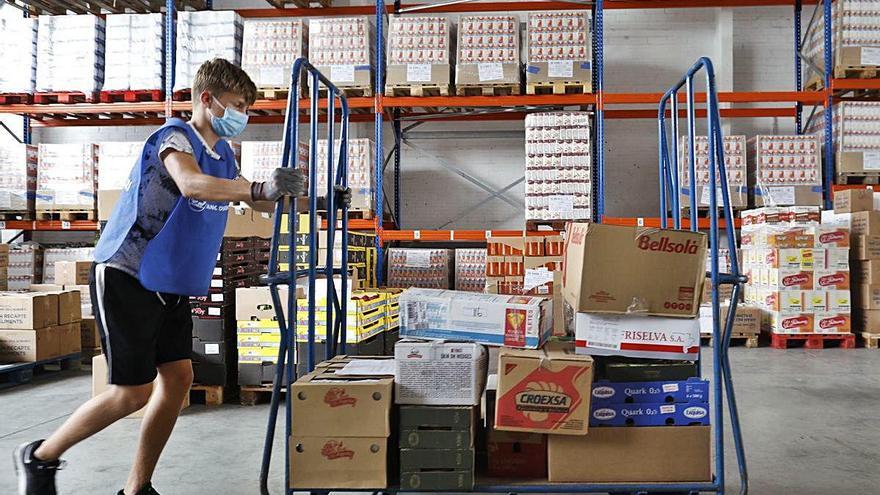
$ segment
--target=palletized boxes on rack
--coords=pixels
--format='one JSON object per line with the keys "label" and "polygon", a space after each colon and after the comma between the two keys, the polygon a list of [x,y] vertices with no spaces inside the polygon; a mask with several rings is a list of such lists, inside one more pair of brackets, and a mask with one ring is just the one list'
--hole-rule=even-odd
{"label": "palletized boxes on rack", "polygon": [[[90,247],[81,247],[79,248],[48,248],[43,251],[43,258],[42,262],[43,266],[42,271],[43,276],[42,281],[46,284],[58,284],[63,283],[55,281],[55,264],[60,261],[91,261],[93,258],[94,248]],[[87,280],[82,284],[77,285],[82,285],[89,284]]]}
{"label": "palletized boxes on rack", "polygon": [[6,16],[0,23],[0,42],[4,48],[4,69],[0,75],[0,93],[33,93],[36,79],[37,45],[37,18],[32,17],[28,18]]}
{"label": "palletized boxes on rack", "polygon": [[[738,207],[748,206],[747,144],[745,135],[724,136],[723,141],[724,163],[726,174],[731,206]],[[709,141],[707,136],[696,136],[694,146],[694,160],[697,207],[709,207],[711,188],[708,187],[710,179],[710,158]],[[679,156],[679,161],[681,192],[681,206],[689,208],[690,203],[689,150],[687,134],[680,137]],[[720,179],[716,172],[716,182],[718,189],[716,196],[717,204],[720,208],[723,204],[720,189]]]}
{"label": "palletized boxes on rack", "polygon": [[472,406],[424,406],[409,405],[400,407],[399,434],[401,490],[429,490],[466,491],[473,488],[474,481],[475,449],[478,409]]}
{"label": "palletized boxes on rack", "polygon": [[42,248],[39,244],[27,242],[29,243],[12,244],[9,253],[9,262],[7,272],[8,290],[12,291],[25,290],[30,289],[31,285],[36,283],[40,283],[42,279],[43,259],[43,252]]}
{"label": "palletized boxes on rack", "polygon": [[530,12],[527,19],[526,50],[526,73],[527,93],[535,94],[535,87],[542,87],[541,83],[565,83],[557,86],[549,86],[554,88],[553,94],[564,94],[567,85],[581,86],[584,93],[590,92],[592,88],[592,50],[591,25],[588,11],[573,11],[571,12]]}
{"label": "palletized boxes on rack", "polygon": [[[864,69],[876,69],[880,64],[880,11],[880,0],[837,0],[832,3],[832,52],[834,68],[833,78],[858,77]],[[819,15],[811,30],[806,34],[805,49],[806,56],[813,60],[818,66],[823,66],[824,34],[824,16]]]}
{"label": "palletized boxes on rack", "polygon": [[34,203],[36,191],[38,154],[37,146],[18,143],[5,143],[0,146],[0,211],[5,212],[26,214],[34,211]]}
{"label": "palletized boxes on rack", "polygon": [[311,64],[339,88],[353,88],[363,90],[365,96],[370,96],[373,77],[373,68],[374,27],[370,17],[344,17],[340,18],[314,18],[309,21],[309,38],[308,57]]}
{"label": "palletized boxes on rack", "polygon": [[753,147],[755,160],[754,175],[754,205],[759,206],[822,205],[822,163],[819,140],[816,136],[804,135],[759,135],[749,142]]}
{"label": "palletized boxes on rack", "polygon": [[[275,169],[282,166],[283,141],[242,141],[241,146],[241,173],[243,177],[251,181],[267,181]],[[301,142],[298,148],[298,157],[299,161],[297,168],[307,171],[309,156],[307,143]]]}
{"label": "palletized boxes on rack", "polygon": [[551,302],[542,297],[497,295],[424,288],[409,288],[400,297],[400,337],[440,340],[446,339],[462,340],[491,345],[501,345],[517,348],[540,348],[551,334],[553,325]]}
{"label": "palletized boxes on rack", "polygon": [[[235,300],[236,338],[238,357],[238,384],[242,386],[257,386],[272,382],[275,375],[278,352],[281,340],[280,330],[277,322],[274,304],[267,286],[236,289]],[[288,291],[286,286],[279,286],[279,293],[282,309],[287,317],[287,307]]]}
{"label": "palletized boxes on rack", "polygon": [[[349,211],[361,211],[369,218],[373,213],[372,196],[375,189],[374,172],[375,163],[373,159],[375,149],[371,140],[366,138],[348,139],[348,186],[352,191],[352,198]],[[326,164],[327,160],[327,140],[319,140],[316,160],[319,165],[317,187],[319,196],[326,196],[327,184]],[[334,144],[333,156],[334,160],[338,160],[340,141],[336,140]]]}
{"label": "palletized boxes on rack", "polygon": [[283,19],[261,20],[248,19],[244,21],[242,56],[242,67],[248,74],[258,89],[288,89],[291,82],[291,68],[295,60],[306,55],[307,25],[302,19]]}
{"label": "palletized boxes on rack", "polygon": [[586,112],[553,112],[528,114],[525,119],[526,133],[526,220],[589,220],[592,216],[591,172],[592,168],[591,131],[591,115]]}
{"label": "palletized boxes on rack", "polygon": [[216,57],[225,59],[236,65],[241,63],[243,28],[241,17],[235,11],[182,11],[178,11],[174,90],[190,89],[195,74],[202,63]]}
{"label": "palletized boxes on rack", "polygon": [[[413,87],[430,88],[438,88],[440,95],[448,95],[451,81],[451,37],[452,25],[447,17],[439,16],[392,16],[389,23],[388,44],[388,58],[386,70],[386,95],[393,96],[395,87],[409,88]],[[419,94],[406,92],[406,96],[418,96]]]}
{"label": "palletized boxes on rack", "polygon": [[519,94],[520,76],[520,46],[519,19],[513,16],[493,15],[461,16],[459,21],[455,81],[457,94],[464,94],[466,87],[486,88],[491,96],[491,86],[511,86],[511,94]]}
{"label": "palletized boxes on rack", "polygon": [[144,142],[104,142],[98,143],[97,168],[97,197],[98,219],[102,221],[108,220],[122,191],[127,183],[132,169],[139,159],[144,146]]}
{"label": "palletized boxes on rack", "polygon": [[[850,174],[855,176],[876,174],[880,173],[880,102],[848,101],[839,101],[833,107],[833,143],[836,156],[836,174]],[[824,136],[824,115],[820,114],[814,120],[814,125],[808,131]]]}
{"label": "palletized boxes on rack", "polygon": [[452,284],[454,273],[453,265],[454,257],[453,250],[440,248],[389,248],[388,253],[388,285],[394,287],[408,288],[413,287],[448,289]]}
{"label": "palletized boxes on rack", "polygon": [[486,264],[487,250],[480,248],[459,248],[455,250],[455,282],[454,286],[455,290],[474,292],[483,292],[486,287]]}
{"label": "palletized boxes on rack", "polygon": [[77,15],[42,15],[38,17],[37,50],[36,92],[56,92],[69,91],[82,92],[88,95],[101,89],[104,78],[105,58],[105,20],[101,17],[89,14]]}
{"label": "palletized boxes on rack", "polygon": [[38,151],[37,186],[35,206],[37,211],[71,211],[92,212],[96,211],[97,161],[97,146],[93,144],[39,144]]}
{"label": "palletized boxes on rack", "polygon": [[106,16],[106,67],[103,91],[163,89],[164,85],[164,18],[162,13],[151,14],[112,14]]}

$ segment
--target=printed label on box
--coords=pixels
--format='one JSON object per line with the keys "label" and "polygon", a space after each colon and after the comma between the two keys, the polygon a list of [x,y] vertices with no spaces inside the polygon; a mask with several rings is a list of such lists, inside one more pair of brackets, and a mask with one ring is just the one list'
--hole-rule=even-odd
{"label": "printed label on box", "polygon": [[406,252],[405,267],[429,268],[431,265],[431,255],[430,251],[412,250]]}
{"label": "printed label on box", "polygon": [[781,205],[791,205],[795,204],[795,186],[790,186],[780,187],[766,187],[764,192],[767,197],[764,204]]}
{"label": "printed label on box", "polygon": [[260,77],[259,81],[261,85],[267,85],[282,86],[284,83],[284,77],[285,69],[282,65],[278,67],[265,67],[261,68],[259,73]]}
{"label": "printed label on box", "polygon": [[526,269],[525,274],[523,288],[526,291],[530,290],[547,283],[552,283],[554,277],[552,272],[545,267],[540,267],[535,269]]}
{"label": "printed label on box", "polygon": [[[707,187],[703,187],[700,196],[700,205],[710,205],[710,198],[711,188]],[[716,191],[716,200],[718,205],[722,200],[722,188],[717,186]]]}
{"label": "printed label on box", "polygon": [[861,55],[860,59],[861,65],[873,65],[875,66],[880,65],[880,47],[861,47]]}
{"label": "printed label on box", "polygon": [[407,64],[407,82],[431,82],[431,64]]}
{"label": "printed label on box", "polygon": [[503,79],[503,65],[499,62],[491,62],[487,63],[478,63],[478,77],[481,82],[486,81],[500,80]]}
{"label": "printed label on box", "polygon": [[569,60],[550,60],[548,63],[548,73],[549,77],[569,78],[573,78],[573,62]]}
{"label": "printed label on box", "polygon": [[346,82],[355,82],[355,77],[354,73],[355,69],[354,65],[347,64],[345,65],[332,65],[330,68],[330,80],[335,83]]}
{"label": "printed label on box", "polygon": [[880,152],[874,151],[870,152],[863,152],[863,170],[880,170]]}
{"label": "printed label on box", "polygon": [[574,209],[574,196],[548,196],[548,213],[569,216],[573,215]]}
{"label": "printed label on box", "polygon": [[219,348],[219,344],[215,343],[208,343],[210,344],[205,344],[205,354],[208,355],[218,355],[220,352]]}

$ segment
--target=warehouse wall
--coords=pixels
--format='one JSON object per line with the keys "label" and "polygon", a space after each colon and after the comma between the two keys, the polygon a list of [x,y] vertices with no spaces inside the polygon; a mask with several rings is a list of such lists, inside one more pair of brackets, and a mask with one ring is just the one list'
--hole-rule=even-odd
{"label": "warehouse wall", "polygon": [[[759,8],[751,9],[618,10],[606,11],[606,90],[612,92],[645,91],[662,92],[698,57],[706,54],[715,60],[720,90],[789,90],[793,88],[793,37],[791,8]],[[452,130],[458,132],[452,139],[414,139],[411,144],[420,150],[404,145],[402,186],[403,226],[410,228],[522,228],[523,212],[496,198],[478,208],[474,207],[489,195],[458,174],[446,170],[438,160],[498,189],[522,177],[523,161],[522,122],[492,123],[425,123],[416,131],[434,133]],[[606,120],[607,215],[614,216],[656,216],[657,202],[657,161],[656,120]],[[149,128],[130,127],[122,128],[87,128],[41,129],[36,138],[45,142],[120,140],[141,140],[149,134]],[[750,135],[760,132],[792,132],[794,119],[730,119],[726,124],[726,131]],[[246,140],[280,138],[280,126],[251,125],[242,138]],[[264,7],[263,0],[216,0],[215,8]],[[353,135],[372,138],[372,124],[353,124]],[[524,189],[521,183],[506,193],[506,197],[521,205]],[[481,139],[479,133],[485,130],[511,131],[498,139]],[[386,174],[386,195],[392,194],[390,167]],[[390,129],[385,133],[386,153],[391,149]]]}

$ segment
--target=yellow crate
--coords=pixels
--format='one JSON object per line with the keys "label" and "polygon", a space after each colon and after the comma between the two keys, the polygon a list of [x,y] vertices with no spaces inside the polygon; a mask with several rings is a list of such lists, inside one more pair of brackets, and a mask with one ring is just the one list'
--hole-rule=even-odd
{"label": "yellow crate", "polygon": [[270,344],[275,345],[280,344],[281,340],[280,332],[275,333],[242,333],[237,335],[237,340],[239,347],[245,346],[246,347],[251,347],[260,346],[264,344]]}
{"label": "yellow crate", "polygon": [[250,334],[273,333],[278,333],[279,331],[278,322],[274,320],[241,320],[237,321],[237,334],[247,333]]}
{"label": "yellow crate", "polygon": [[[348,326],[346,329],[346,343],[359,343],[383,332],[387,327],[387,323],[384,316],[369,325],[361,327],[356,327]],[[306,341],[308,337],[307,332],[307,320],[301,320],[297,322],[297,341]],[[326,326],[322,325],[316,325],[315,330],[316,339],[322,340],[326,333]]]}

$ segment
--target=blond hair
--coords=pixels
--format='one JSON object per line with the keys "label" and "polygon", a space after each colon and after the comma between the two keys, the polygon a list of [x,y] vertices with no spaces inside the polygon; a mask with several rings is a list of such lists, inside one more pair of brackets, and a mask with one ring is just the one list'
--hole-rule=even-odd
{"label": "blond hair", "polygon": [[193,100],[204,91],[208,91],[217,98],[225,92],[233,93],[242,97],[246,100],[248,107],[256,101],[256,86],[244,70],[223,58],[214,58],[203,63],[199,68],[195,76],[192,87]]}

